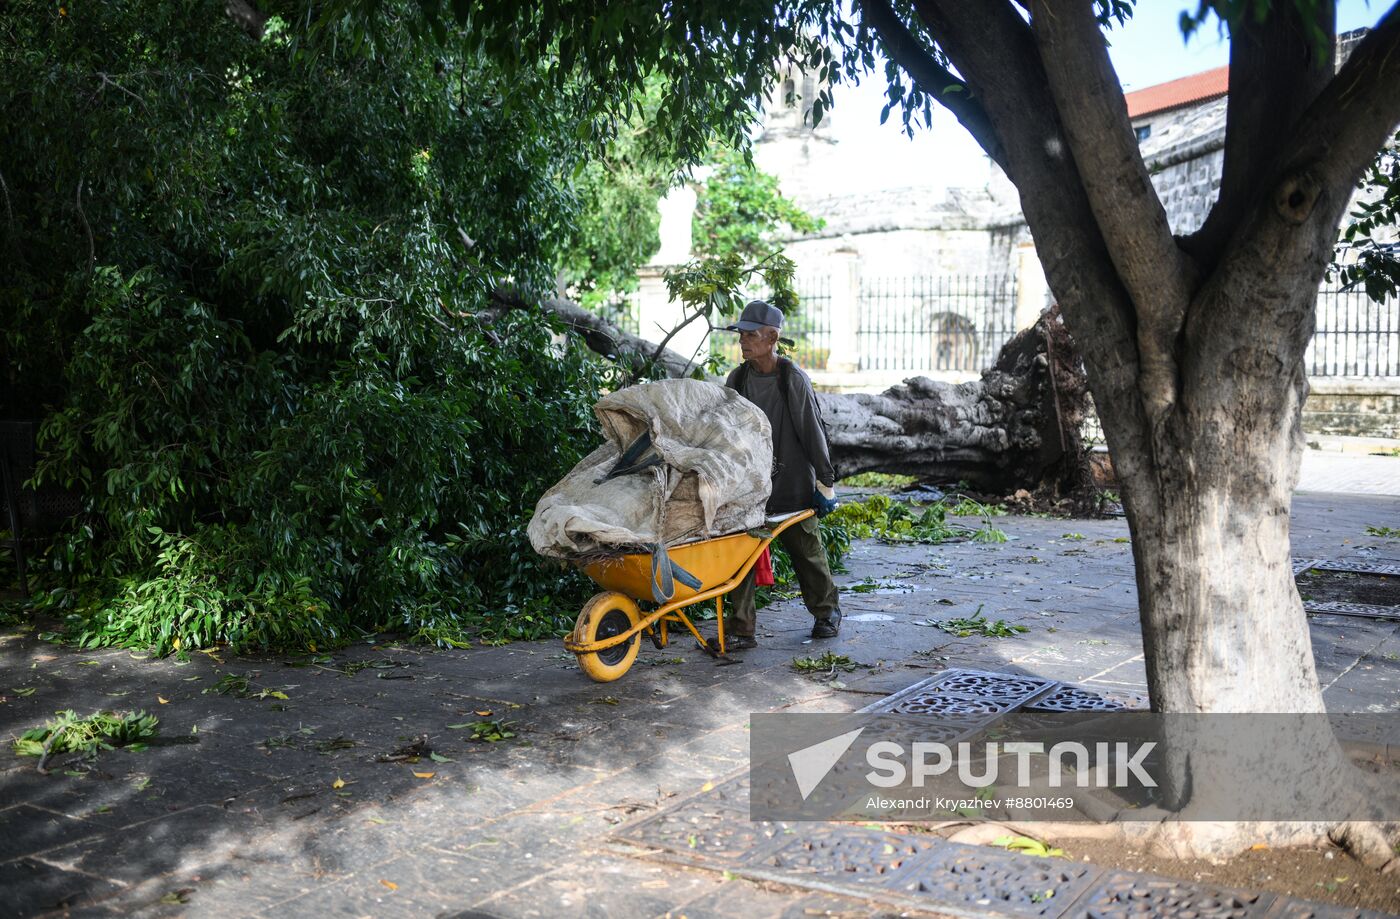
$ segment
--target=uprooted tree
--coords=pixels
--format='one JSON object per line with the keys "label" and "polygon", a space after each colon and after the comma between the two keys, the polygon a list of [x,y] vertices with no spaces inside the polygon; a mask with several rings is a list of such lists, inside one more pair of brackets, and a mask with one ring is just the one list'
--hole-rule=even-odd
{"label": "uprooted tree", "polygon": [[[872,70],[881,52],[888,61],[889,99],[911,129],[938,103],[947,107],[1015,183],[1049,283],[1080,349],[1122,489],[1133,540],[1149,686],[1154,709],[1167,712],[1322,712],[1324,707],[1304,613],[1289,567],[1289,506],[1301,456],[1301,408],[1308,388],[1302,358],[1314,327],[1315,301],[1351,191],[1400,118],[1400,10],[1390,8],[1339,69],[1334,67],[1335,11],[1331,3],[1202,3],[1199,21],[1217,13],[1230,36],[1230,91],[1220,196],[1199,231],[1175,238],[1140,154],[1106,44],[1112,21],[1132,15],[1131,4],[1114,0],[910,0],[860,0],[851,19],[841,3],[614,3],[600,20],[593,4],[555,0],[510,12],[468,4],[461,22],[494,48],[513,38],[526,57],[553,51],[569,70],[597,81],[625,81],[655,69],[728,90],[735,101],[757,99],[779,62],[795,61],[815,72],[824,87],[810,105],[816,121],[832,103],[831,85]],[[1258,838],[1255,828],[1179,824],[1169,837],[1180,850],[1222,855]],[[1375,829],[1333,828],[1375,862],[1393,857]],[[715,120],[713,106],[692,104],[682,92],[659,111],[662,121]],[[1274,842],[1316,839],[1319,826],[1275,827]],[[1334,748],[1318,737],[1315,761],[1344,769]]]}
{"label": "uprooted tree", "polygon": [[[871,471],[912,475],[941,482],[961,482],[991,494],[1009,494],[1019,489],[1071,492],[1088,484],[1083,425],[1090,408],[1082,364],[1056,308],[1005,344],[994,366],[975,381],[953,384],[915,376],[879,395],[818,393],[838,478]],[[695,372],[695,362],[622,330],[607,320],[565,299],[544,299],[538,306],[557,316],[593,350],[628,367],[634,373],[652,372],[677,378]],[[512,292],[499,292],[493,310],[480,317],[488,321],[511,308],[526,308],[528,302]]]}

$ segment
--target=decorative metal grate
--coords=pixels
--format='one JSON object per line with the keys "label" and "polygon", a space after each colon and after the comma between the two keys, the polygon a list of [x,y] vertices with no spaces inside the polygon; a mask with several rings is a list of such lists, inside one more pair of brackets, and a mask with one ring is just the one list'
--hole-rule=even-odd
{"label": "decorative metal grate", "polygon": [[667,851],[683,860],[737,864],[757,854],[786,843],[791,837],[783,835],[787,827],[782,823],[750,822],[748,810],[748,785],[745,779],[734,779],[716,786],[708,792],[690,799],[629,826],[621,835],[624,840],[647,848]]}
{"label": "decorative metal grate", "polygon": [[1124,711],[1146,708],[1146,701],[1137,696],[1126,699],[1114,697],[1076,686],[1064,685],[1052,692],[1024,706],[1023,711],[1031,712]]}
{"label": "decorative metal grate", "polygon": [[[1266,919],[1388,919],[1388,914],[1356,908],[1341,907],[1287,898],[1279,898],[1271,909],[1262,914]],[[1260,911],[1256,910],[1252,915],[1258,915]]]}
{"label": "decorative metal grate", "polygon": [[1203,919],[1246,919],[1260,901],[1260,894],[1243,891],[1235,891],[1183,881],[1162,878],[1130,872],[1110,872],[1084,901],[1083,911],[1076,914],[1111,919],[1140,919],[1146,917],[1188,916]]}
{"label": "decorative metal grate", "polygon": [[895,879],[901,892],[948,906],[976,911],[979,915],[1058,916],[1066,912],[1065,907],[1083,893],[1101,872],[1096,866],[1003,853],[981,847],[946,844],[928,858],[917,862]]}
{"label": "decorative metal grate", "polygon": [[1311,567],[1324,571],[1400,576],[1400,565],[1393,564],[1346,560],[1338,560],[1332,561],[1322,560],[1314,563]]}
{"label": "decorative metal grate", "polygon": [[1304,608],[1306,613],[1313,614],[1339,615],[1363,618],[1400,621],[1400,607],[1371,605],[1337,601],[1305,601]]}
{"label": "decorative metal grate", "polygon": [[908,834],[855,831],[848,829],[795,839],[777,850],[754,860],[753,864],[767,868],[851,881],[860,884],[885,883],[914,859],[940,845],[942,841],[934,837],[919,837]]}
{"label": "decorative metal grate", "polygon": [[1059,685],[1056,681],[1026,676],[959,669],[951,669],[915,684],[898,693],[863,708],[861,712],[933,715],[942,719],[947,715],[992,715],[1011,711],[1033,698]]}
{"label": "decorative metal grate", "polygon": [[939,693],[936,689],[932,692],[911,697],[895,705],[889,711],[894,714],[912,714],[941,716],[951,714],[959,715],[970,714],[997,714],[1008,710],[1005,706],[992,699],[968,698]]}

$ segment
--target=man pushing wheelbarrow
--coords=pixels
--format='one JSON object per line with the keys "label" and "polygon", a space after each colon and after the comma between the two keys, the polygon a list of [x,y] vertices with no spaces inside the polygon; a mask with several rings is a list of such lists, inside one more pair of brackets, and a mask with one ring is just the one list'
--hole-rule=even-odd
{"label": "man pushing wheelbarrow", "polygon": [[[782,312],[757,301],[742,316],[745,355],[755,358],[730,376],[731,387],[687,379],[639,384],[604,396],[594,408],[606,440],[539,500],[527,531],[536,552],[578,566],[603,589],[585,605],[565,643],[587,675],[600,682],[618,679],[633,665],[643,633],[659,648],[666,647],[670,626],[684,627],[709,654],[754,647],[754,567],[773,539],[780,539],[792,555],[805,600],[816,619],[814,637],[836,636],[840,621],[837,596],[813,515],[834,508],[833,475],[810,383],[803,372],[778,359],[775,350]],[[718,633],[712,642],[703,638],[684,608],[714,599]],[[733,593],[736,609],[726,618],[723,597]]]}
{"label": "man pushing wheelbarrow", "polygon": [[[835,475],[812,384],[806,373],[787,358],[779,356],[778,347],[784,315],[781,310],[759,299],[747,304],[738,321],[725,330],[738,332],[743,362],[729,374],[725,384],[761,408],[771,425],[774,458],[771,495],[766,507],[770,517],[814,508],[819,517],[835,509]],[[815,620],[810,637],[820,639],[838,636],[841,620],[839,598],[815,517],[809,517],[782,531],[777,537],[791,560],[805,604]],[[755,575],[753,569],[730,594],[729,621],[725,624],[729,651],[755,648]]]}

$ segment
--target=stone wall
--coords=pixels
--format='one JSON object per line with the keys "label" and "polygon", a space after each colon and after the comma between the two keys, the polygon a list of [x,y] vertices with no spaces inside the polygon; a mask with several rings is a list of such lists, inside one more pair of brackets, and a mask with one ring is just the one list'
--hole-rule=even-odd
{"label": "stone wall", "polygon": [[1302,423],[1306,435],[1355,436],[1400,439],[1400,380],[1379,380],[1371,378],[1320,378],[1311,381],[1311,389],[1304,407]]}
{"label": "stone wall", "polygon": [[906,277],[918,275],[1014,275],[1017,267],[1013,259],[1013,242],[1016,238],[1015,228],[997,230],[981,229],[892,229],[863,233],[810,237],[789,242],[784,253],[796,262],[799,275],[823,275],[831,255],[839,251],[854,252],[860,260],[862,272],[867,276]]}
{"label": "stone wall", "polygon": [[1134,121],[1135,126],[1150,124],[1153,132],[1142,142],[1141,151],[1155,189],[1165,208],[1173,234],[1192,233],[1201,226],[1218,196],[1223,168],[1223,150],[1227,99],[1223,97],[1207,103],[1156,114]]}

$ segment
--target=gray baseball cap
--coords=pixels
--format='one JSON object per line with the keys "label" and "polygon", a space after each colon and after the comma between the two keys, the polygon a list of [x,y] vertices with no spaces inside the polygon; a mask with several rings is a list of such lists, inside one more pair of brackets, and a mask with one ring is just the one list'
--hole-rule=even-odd
{"label": "gray baseball cap", "polygon": [[738,321],[723,328],[728,331],[750,331],[765,327],[781,328],[785,314],[779,309],[762,300],[752,300],[745,307]]}

